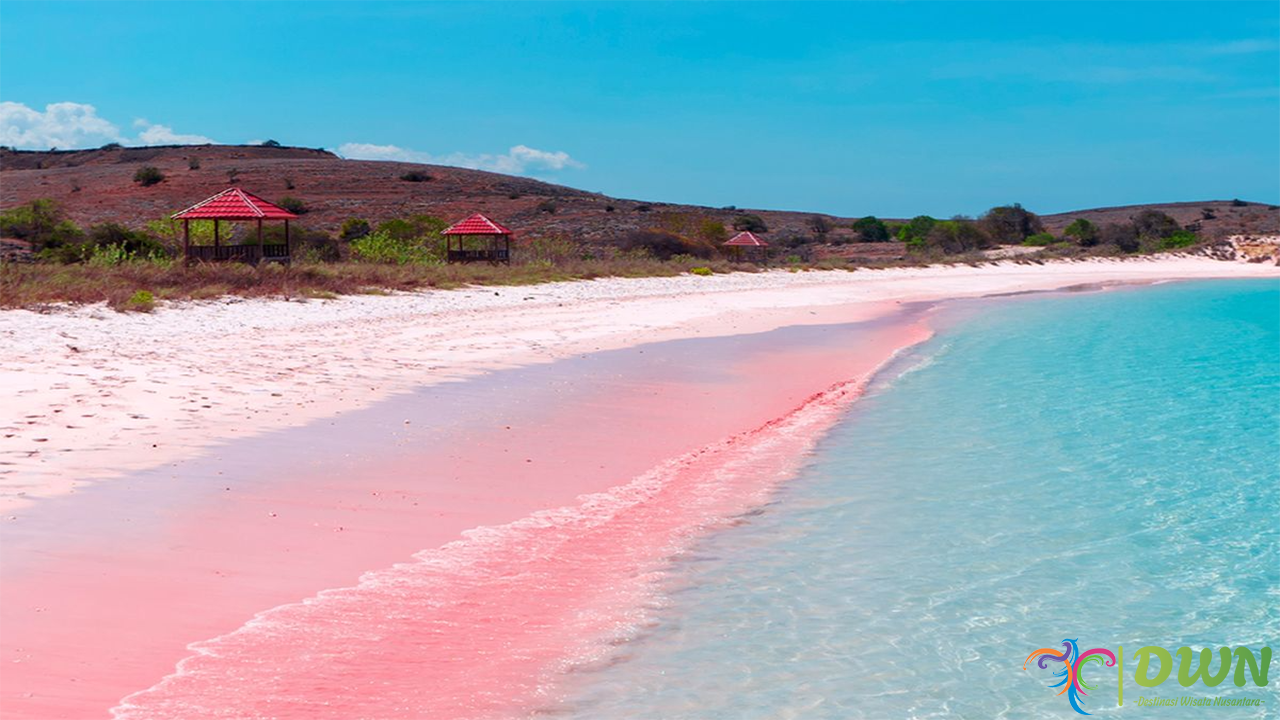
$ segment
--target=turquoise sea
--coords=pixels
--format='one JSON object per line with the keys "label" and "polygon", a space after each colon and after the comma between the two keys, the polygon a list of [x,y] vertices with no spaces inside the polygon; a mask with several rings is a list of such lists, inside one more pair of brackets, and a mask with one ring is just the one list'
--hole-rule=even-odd
{"label": "turquoise sea", "polygon": [[[1084,710],[1104,717],[1210,716],[1221,718],[1274,717],[1280,702],[1280,660],[1273,664],[1270,686],[1181,687],[1174,676],[1155,689],[1132,683],[1137,647],[1280,646],[1280,284],[1272,281],[1219,281],[958,303],[943,310],[938,334],[880,377],[874,389],[819,446],[803,471],[764,509],[677,559],[652,626],[601,668],[577,673],[565,715],[583,719],[1077,718],[1050,671],[1021,665],[1030,651],[1078,638],[1080,648],[1126,649],[1125,707],[1117,707],[1116,669],[1091,666]],[[1148,708],[1134,705],[1141,698],[1189,695],[1263,699],[1261,708]]]}

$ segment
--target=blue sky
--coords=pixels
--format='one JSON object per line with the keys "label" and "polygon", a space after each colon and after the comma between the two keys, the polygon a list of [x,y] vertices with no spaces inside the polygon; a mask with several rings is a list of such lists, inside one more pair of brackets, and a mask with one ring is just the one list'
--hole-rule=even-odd
{"label": "blue sky", "polygon": [[1233,198],[1280,203],[1280,3],[768,3],[391,3],[5,2],[0,19],[0,145],[94,147],[116,139],[134,144],[211,139],[231,143],[264,140],[339,150],[352,157],[422,159],[520,173],[617,196],[652,200],[888,216],[976,214],[990,206],[1015,201],[1041,213],[1128,203]]}

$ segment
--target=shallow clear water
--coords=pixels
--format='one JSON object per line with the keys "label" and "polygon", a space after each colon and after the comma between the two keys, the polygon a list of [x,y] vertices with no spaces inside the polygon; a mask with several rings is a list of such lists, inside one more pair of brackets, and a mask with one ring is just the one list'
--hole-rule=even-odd
{"label": "shallow clear water", "polygon": [[[1152,692],[1132,684],[1132,651],[1143,645],[1276,645],[1280,623],[1280,284],[1268,281],[1172,284],[1083,295],[1022,298],[973,306],[893,371],[818,447],[806,469],[759,515],[707,539],[679,560],[665,587],[669,602],[648,634],[622,646],[609,666],[579,673],[566,715],[584,718],[773,718],[1076,717],[1046,671],[1021,669],[1030,651],[1079,637],[1080,647],[1126,647],[1126,701],[1186,694],[1173,678]],[[1115,670],[1092,669],[1086,709],[1100,716],[1197,713],[1204,709],[1116,707]],[[1263,698],[1275,709],[1274,686],[1236,688],[1228,681],[1212,691],[1196,685],[1195,694]],[[1234,718],[1265,716],[1267,710],[1216,708]]]}

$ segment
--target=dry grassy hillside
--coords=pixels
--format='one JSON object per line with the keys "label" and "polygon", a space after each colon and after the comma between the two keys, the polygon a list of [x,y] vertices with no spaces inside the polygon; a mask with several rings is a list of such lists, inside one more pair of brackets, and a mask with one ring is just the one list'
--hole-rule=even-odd
{"label": "dry grassy hillside", "polygon": [[[274,202],[288,195],[303,200],[309,209],[300,223],[332,233],[348,218],[361,217],[374,222],[416,214],[430,214],[453,221],[478,210],[514,228],[519,234],[561,234],[583,240],[603,240],[661,223],[663,214],[684,213],[720,220],[728,225],[737,215],[747,211],[763,217],[774,235],[806,235],[811,213],[722,209],[618,199],[530,179],[461,168],[394,162],[346,160],[323,150],[245,146],[170,146],[51,152],[0,150],[0,208],[7,208],[38,198],[52,198],[65,208],[70,218],[82,226],[109,221],[136,227],[184,208],[233,184],[229,172],[236,171],[234,184]],[[132,181],[136,170],[148,165],[161,169],[165,181],[147,188]],[[411,172],[431,178],[415,182],[400,179]],[[847,219],[829,218],[847,224]]]}

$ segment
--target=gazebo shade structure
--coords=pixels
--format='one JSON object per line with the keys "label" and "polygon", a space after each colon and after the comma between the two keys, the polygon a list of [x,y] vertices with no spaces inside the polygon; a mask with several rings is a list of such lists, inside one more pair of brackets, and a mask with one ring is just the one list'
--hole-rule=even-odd
{"label": "gazebo shade structure", "polygon": [[[464,262],[485,261],[493,263],[510,263],[510,243],[512,232],[507,228],[493,221],[481,214],[476,213],[442,231],[446,241],[446,254],[448,262]],[[482,241],[483,247],[469,249],[464,245],[466,238],[476,238]],[[454,249],[454,238],[457,238],[457,247]]]}
{"label": "gazebo shade structure", "polygon": [[[173,215],[171,219],[183,221],[185,260],[220,261],[243,261],[255,264],[263,260],[289,263],[291,255],[289,221],[299,216],[234,186]],[[221,246],[219,235],[219,224],[220,220],[256,222],[258,243],[254,245],[237,245]],[[214,224],[214,244],[210,246],[193,246],[190,242],[190,220],[212,220]],[[283,220],[285,243],[264,245],[263,220]]]}
{"label": "gazebo shade structure", "polygon": [[744,252],[750,256],[756,256],[756,259],[763,260],[767,253],[768,244],[750,231],[743,231],[724,243],[725,247],[733,248],[736,257],[740,258]]}

